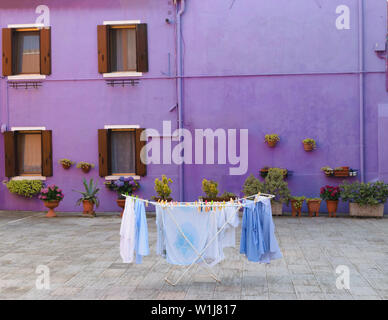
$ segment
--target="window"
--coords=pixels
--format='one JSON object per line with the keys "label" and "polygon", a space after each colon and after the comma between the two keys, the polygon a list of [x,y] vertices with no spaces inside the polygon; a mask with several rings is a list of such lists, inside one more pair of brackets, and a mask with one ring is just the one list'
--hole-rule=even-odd
{"label": "window", "polygon": [[131,71],[138,72],[148,72],[148,49],[147,28],[147,24],[136,24],[132,25],[101,25],[97,27],[98,39],[98,69],[100,73],[123,72],[127,72]]}
{"label": "window", "polygon": [[3,69],[3,75],[6,76],[32,74],[36,74],[47,75],[51,74],[51,32],[50,28],[4,28],[2,31],[2,37],[3,55],[2,59]]}
{"label": "window", "polygon": [[31,130],[26,131],[9,131],[4,133],[5,159],[5,175],[8,177],[23,176],[52,176],[52,132],[47,130]]}
{"label": "window", "polygon": [[99,172],[102,177],[113,175],[133,175],[146,176],[146,165],[141,160],[140,153],[146,142],[139,139],[144,129],[102,129],[98,131],[99,153]]}

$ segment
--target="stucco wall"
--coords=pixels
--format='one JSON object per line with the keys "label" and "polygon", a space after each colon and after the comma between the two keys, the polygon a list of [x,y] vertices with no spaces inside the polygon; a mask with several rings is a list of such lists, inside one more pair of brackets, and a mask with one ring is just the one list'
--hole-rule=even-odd
{"label": "stucco wall", "polygon": [[[341,183],[339,178],[326,178],[320,170],[322,166],[349,166],[356,169],[360,168],[359,145],[358,0],[238,1],[215,0],[209,1],[189,1],[183,19],[184,67],[184,116],[186,128],[224,128],[249,129],[249,170],[245,176],[228,176],[230,165],[185,165],[185,199],[191,200],[201,195],[201,178],[210,178],[219,181],[221,191],[240,192],[245,179],[251,172],[258,176],[258,170],[264,166],[285,167],[295,172],[288,180],[293,195],[317,196],[322,185]],[[9,113],[9,126],[44,126],[53,131],[54,175],[46,182],[58,184],[64,189],[65,199],[60,208],[65,211],[78,210],[75,203],[77,196],[71,189],[80,189],[83,176],[97,178],[101,187],[101,211],[117,210],[114,194],[104,189],[97,167],[86,176],[76,167],[66,172],[57,164],[57,160],[64,157],[77,161],[88,161],[98,164],[97,130],[108,124],[137,124],[143,127],[161,130],[163,120],[171,120],[175,130],[177,114],[168,110],[176,103],[176,80],[165,76],[168,71],[168,56],[171,56],[171,74],[175,74],[175,27],[165,23],[165,18],[175,19],[172,1],[116,1],[48,1],[52,31],[53,72],[38,90],[8,89]],[[96,26],[106,20],[128,20],[139,19],[148,24],[150,70],[136,87],[110,88],[97,72],[97,45]],[[386,32],[386,2],[382,0],[367,0],[366,4],[365,53],[365,134],[366,180],[376,179],[379,175],[377,134],[378,105],[388,101],[385,85],[385,62],[377,57],[374,51],[376,43],[384,44]],[[7,1],[2,1],[0,12],[0,23],[2,27],[15,23],[33,23],[37,16],[35,9],[40,1]],[[139,195],[146,197],[153,195],[153,179],[163,173],[173,177],[173,198],[178,199],[178,167],[174,165],[149,165],[147,177],[140,180],[142,188]],[[0,186],[0,209],[41,210],[43,206],[39,201],[21,199],[8,193],[4,186]],[[336,7],[341,4],[349,5],[351,26],[350,30],[337,30],[335,23],[337,16]],[[281,135],[281,141],[275,149],[268,148],[263,142],[264,134],[273,132]],[[304,153],[301,140],[310,136],[317,140],[318,149],[311,153]],[[4,123],[6,79],[1,82],[1,114]],[[0,178],[4,180],[3,153],[0,157]],[[348,206],[342,205],[341,210],[346,211]]]}

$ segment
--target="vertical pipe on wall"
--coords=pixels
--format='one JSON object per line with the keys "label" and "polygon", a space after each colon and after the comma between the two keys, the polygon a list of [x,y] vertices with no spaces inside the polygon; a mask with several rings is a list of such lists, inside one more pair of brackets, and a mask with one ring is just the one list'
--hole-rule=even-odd
{"label": "vertical pipe on wall", "polygon": [[[182,16],[185,10],[185,0],[180,0],[180,8],[177,1],[177,26],[176,30],[177,34],[176,40],[177,52],[177,86],[178,108],[178,129],[180,130],[184,128],[183,119],[183,66],[182,43]],[[184,201],[184,162],[181,163],[179,169],[179,186],[180,184],[179,195],[180,201]],[[180,142],[182,142],[183,138],[180,134]]]}
{"label": "vertical pipe on wall", "polygon": [[364,135],[364,108],[365,104],[364,89],[365,91],[364,84],[364,0],[359,0],[358,6],[359,16],[359,31],[358,29],[359,37],[359,97],[359,115],[360,121],[359,125],[360,127],[360,176],[361,182],[365,182],[365,168]]}

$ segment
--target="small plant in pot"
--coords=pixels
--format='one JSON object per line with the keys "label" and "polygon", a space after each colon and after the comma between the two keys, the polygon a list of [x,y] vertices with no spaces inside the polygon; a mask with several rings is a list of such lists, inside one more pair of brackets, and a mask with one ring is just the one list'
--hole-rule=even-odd
{"label": "small plant in pot", "polygon": [[322,167],[321,170],[322,171],[324,172],[326,176],[333,176],[334,174],[334,169],[328,166],[324,166],[326,167]]}
{"label": "small plant in pot", "polygon": [[85,173],[88,173],[91,169],[95,167],[95,165],[94,164],[82,161],[78,163],[77,164],[77,168],[83,169],[81,170]]}
{"label": "small plant in pot", "polygon": [[67,170],[68,169],[73,165],[74,165],[74,162],[70,160],[65,158],[66,159],[61,159],[57,162],[62,165],[63,168]]}
{"label": "small plant in pot", "polygon": [[316,143],[314,139],[310,138],[307,138],[302,141],[304,148],[305,151],[309,152],[315,149],[316,149]]}
{"label": "small plant in pot", "polygon": [[80,191],[72,190],[79,193],[83,196],[81,198],[77,200],[77,205],[83,204],[83,214],[95,216],[94,207],[94,205],[99,208],[99,200],[97,196],[98,191],[99,193],[99,189],[96,182],[95,185],[92,178],[88,183],[86,179],[83,179],[83,185],[85,189],[85,191]]}
{"label": "small plant in pot", "polygon": [[269,134],[265,135],[265,141],[268,145],[270,147],[275,147],[278,142],[280,141],[280,137],[276,134]]}
{"label": "small plant in pot", "polygon": [[136,191],[138,190],[140,186],[138,182],[133,179],[135,178],[131,177],[121,177],[117,180],[112,182],[106,183],[106,186],[110,189],[108,190],[116,191],[117,193],[118,199],[116,200],[119,207],[122,208],[121,214],[121,218],[125,207],[125,203],[126,199],[124,195],[131,195]]}
{"label": "small plant in pot", "polygon": [[299,197],[291,197],[291,199],[292,215],[293,217],[297,216],[301,217],[301,212],[303,204],[306,198],[303,196]]}
{"label": "small plant in pot", "polygon": [[384,215],[384,205],[388,198],[388,185],[382,181],[377,181],[373,183],[367,183],[355,182],[351,184],[346,182],[340,185],[341,193],[341,199],[344,201],[349,201],[349,212],[350,216],[361,217],[377,217],[382,218]]}
{"label": "small plant in pot", "polygon": [[319,214],[321,202],[321,199],[319,198],[307,198],[306,200],[308,208],[309,215],[310,217],[314,216],[314,213],[318,218]]}
{"label": "small plant in pot", "polygon": [[157,201],[166,201],[170,202],[173,200],[170,196],[172,192],[172,189],[170,188],[170,184],[173,183],[173,180],[165,175],[162,175],[162,177],[160,181],[157,177],[155,180],[155,184],[154,188],[158,195],[158,197],[153,196],[152,198]]}
{"label": "small plant in pot", "polygon": [[224,199],[218,198],[219,191],[218,188],[218,183],[212,180],[203,179],[202,184],[202,191],[207,195],[204,197],[200,197],[201,200],[206,202],[214,201],[224,201]]}
{"label": "small plant in pot", "polygon": [[321,199],[326,201],[329,217],[336,217],[337,207],[338,209],[338,203],[340,196],[340,189],[339,187],[326,185],[326,186],[321,188],[320,191],[320,195]]}
{"label": "small plant in pot", "polygon": [[49,209],[48,214],[47,212],[46,217],[51,218],[56,217],[56,213],[55,213],[54,209],[58,207],[61,200],[62,201],[64,197],[64,196],[61,189],[57,186],[55,185],[51,185],[47,187],[42,189],[39,196],[39,199],[43,201],[45,206]]}

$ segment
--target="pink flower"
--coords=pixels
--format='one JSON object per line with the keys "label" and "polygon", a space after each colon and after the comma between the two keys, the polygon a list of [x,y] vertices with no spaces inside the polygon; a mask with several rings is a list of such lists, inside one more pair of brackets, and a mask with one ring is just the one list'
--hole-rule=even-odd
{"label": "pink flower", "polygon": [[58,194],[59,193],[62,193],[62,190],[61,189],[57,189]]}

